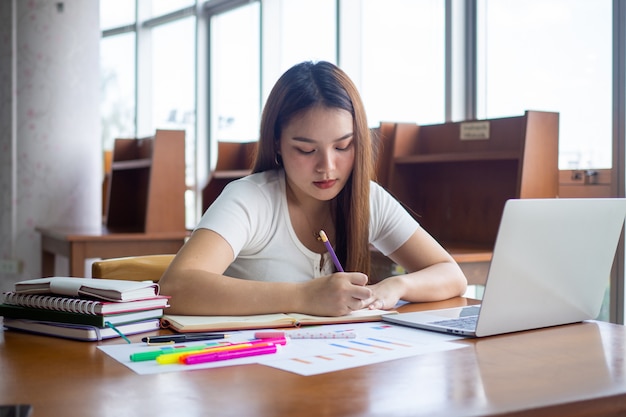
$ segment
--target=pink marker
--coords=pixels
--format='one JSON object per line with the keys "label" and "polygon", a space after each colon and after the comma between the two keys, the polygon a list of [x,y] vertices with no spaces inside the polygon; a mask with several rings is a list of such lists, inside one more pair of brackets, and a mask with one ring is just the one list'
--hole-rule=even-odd
{"label": "pink marker", "polygon": [[229,351],[217,352],[211,353],[190,355],[184,359],[184,363],[188,365],[212,362],[233,359],[276,353],[278,348],[277,344],[273,344],[266,346],[254,347]]}

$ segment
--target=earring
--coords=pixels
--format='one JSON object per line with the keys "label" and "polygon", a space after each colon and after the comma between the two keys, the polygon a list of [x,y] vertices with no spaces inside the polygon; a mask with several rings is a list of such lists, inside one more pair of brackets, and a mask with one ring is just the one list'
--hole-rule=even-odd
{"label": "earring", "polygon": [[276,166],[282,166],[282,159],[280,155],[281,154],[275,153],[274,161]]}

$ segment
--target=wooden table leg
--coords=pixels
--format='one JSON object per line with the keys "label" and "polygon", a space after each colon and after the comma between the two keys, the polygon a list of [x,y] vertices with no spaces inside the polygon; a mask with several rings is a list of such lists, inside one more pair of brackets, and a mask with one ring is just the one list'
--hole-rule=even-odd
{"label": "wooden table leg", "polygon": [[85,247],[86,243],[80,242],[73,242],[70,244],[69,265],[69,276],[74,277],[85,277],[85,273],[86,249]]}

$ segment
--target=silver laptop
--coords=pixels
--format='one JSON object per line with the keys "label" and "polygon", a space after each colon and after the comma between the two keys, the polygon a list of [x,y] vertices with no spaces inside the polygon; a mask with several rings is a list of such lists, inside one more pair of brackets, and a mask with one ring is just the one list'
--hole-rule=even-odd
{"label": "silver laptop", "polygon": [[384,321],[418,328],[479,337],[572,323],[598,317],[609,281],[614,257],[626,215],[626,199],[521,199],[506,201],[497,237],[482,300],[480,305],[382,316]]}

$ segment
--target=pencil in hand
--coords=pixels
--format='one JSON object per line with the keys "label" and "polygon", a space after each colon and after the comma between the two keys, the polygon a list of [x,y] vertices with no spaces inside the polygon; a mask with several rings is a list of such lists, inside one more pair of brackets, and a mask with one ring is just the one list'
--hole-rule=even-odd
{"label": "pencil in hand", "polygon": [[340,263],[332,246],[329,241],[327,236],[323,230],[320,230],[320,231],[319,235],[326,248],[330,255],[336,268],[338,272],[344,272],[344,270]]}

